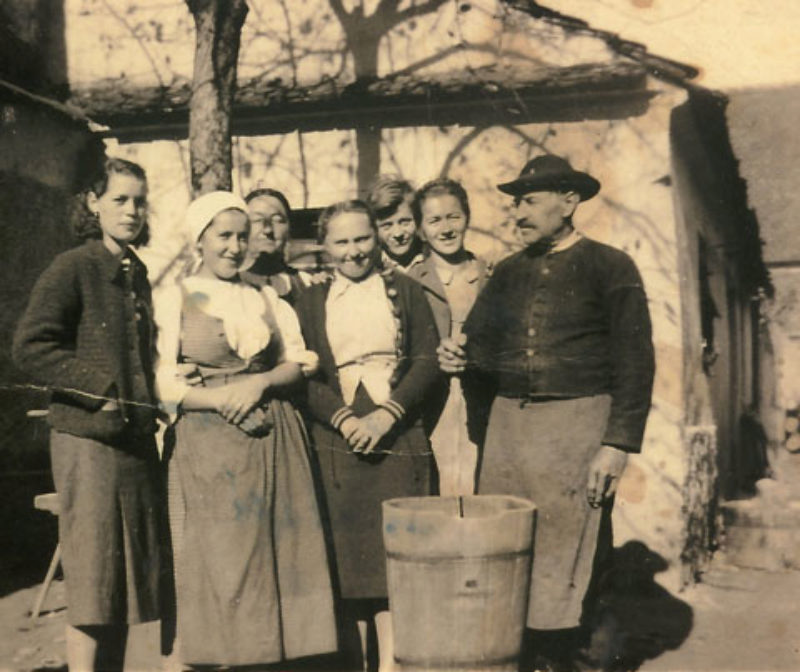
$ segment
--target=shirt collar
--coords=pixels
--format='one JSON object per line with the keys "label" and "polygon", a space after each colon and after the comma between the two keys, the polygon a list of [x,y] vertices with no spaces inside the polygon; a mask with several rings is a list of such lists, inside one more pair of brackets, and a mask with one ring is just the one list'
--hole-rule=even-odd
{"label": "shirt collar", "polygon": [[403,272],[407,272],[412,268],[424,262],[425,260],[425,255],[421,252],[417,253],[410,261],[407,266],[403,266],[398,262],[390,257],[384,250],[381,250],[381,261],[384,268],[395,268]]}
{"label": "shirt collar", "polygon": [[553,246],[547,253],[550,254],[562,251],[568,249],[578,242],[583,237],[577,230],[573,229],[568,235]]}
{"label": "shirt collar", "polygon": [[376,269],[373,269],[368,277],[362,280],[356,281],[350,279],[343,275],[338,271],[334,271],[334,277],[328,294],[328,298],[333,301],[341,297],[353,287],[367,283],[371,283],[375,282],[375,278],[379,277]]}
{"label": "shirt collar", "polygon": [[433,260],[431,263],[443,285],[450,286],[457,274],[462,275],[464,280],[470,284],[477,282],[480,277],[480,270],[475,259],[470,257],[461,265],[457,267],[446,265],[437,265]]}

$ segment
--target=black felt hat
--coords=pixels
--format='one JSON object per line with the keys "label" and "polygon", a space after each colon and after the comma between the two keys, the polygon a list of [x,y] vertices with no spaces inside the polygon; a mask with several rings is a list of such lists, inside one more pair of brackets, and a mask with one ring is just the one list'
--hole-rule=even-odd
{"label": "black felt hat", "polygon": [[582,201],[588,200],[598,193],[600,186],[600,182],[587,173],[574,170],[567,160],[555,155],[549,154],[537,157],[531,160],[525,165],[517,179],[509,182],[497,185],[498,189],[513,196],[520,196],[530,192],[539,191],[563,191],[572,190],[578,193]]}

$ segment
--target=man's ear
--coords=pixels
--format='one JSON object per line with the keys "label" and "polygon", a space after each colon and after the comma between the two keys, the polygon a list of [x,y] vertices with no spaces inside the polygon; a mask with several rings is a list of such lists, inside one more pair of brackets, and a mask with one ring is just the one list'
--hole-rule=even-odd
{"label": "man's ear", "polygon": [[565,217],[571,217],[580,202],[580,195],[575,191],[568,191],[563,194],[563,204],[562,215]]}

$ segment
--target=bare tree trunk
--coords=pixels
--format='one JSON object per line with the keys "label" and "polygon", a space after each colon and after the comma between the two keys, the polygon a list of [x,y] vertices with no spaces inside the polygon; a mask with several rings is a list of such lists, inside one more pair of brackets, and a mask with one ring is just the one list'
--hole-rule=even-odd
{"label": "bare tree trunk", "polygon": [[[380,154],[382,130],[379,126],[356,127],[357,170],[356,174],[359,197],[365,197],[380,172]],[[367,83],[377,78],[379,41],[381,37],[381,33],[368,32],[363,28],[372,26],[372,24],[357,26],[350,37],[349,42],[353,58],[356,80],[363,83]]]}
{"label": "bare tree trunk", "polygon": [[379,127],[369,126],[356,128],[357,171],[356,173],[358,194],[360,198],[364,198],[375,181],[380,171],[380,154],[382,129]]}
{"label": "bare tree trunk", "polygon": [[196,30],[196,42],[189,128],[192,191],[197,195],[217,189],[230,189],[232,185],[231,113],[236,84],[241,31],[248,11],[246,0],[185,0],[194,19]]}

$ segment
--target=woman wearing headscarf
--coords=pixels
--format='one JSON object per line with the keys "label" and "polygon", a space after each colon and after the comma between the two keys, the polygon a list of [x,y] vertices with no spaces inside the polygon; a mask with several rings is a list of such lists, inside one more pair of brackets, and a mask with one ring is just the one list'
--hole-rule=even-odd
{"label": "woman wearing headscarf", "polygon": [[308,459],[306,435],[301,420],[288,398],[291,388],[316,369],[317,357],[305,348],[294,311],[269,286],[259,290],[241,281],[239,273],[247,248],[249,229],[246,203],[229,191],[204,194],[189,205],[185,225],[199,257],[196,271],[156,299],[156,318],[159,325],[157,383],[163,405],[174,420],[174,448],[168,452],[170,524],[174,549],[178,658],[185,664],[252,665],[329,652],[336,648],[331,586],[323,535]]}

